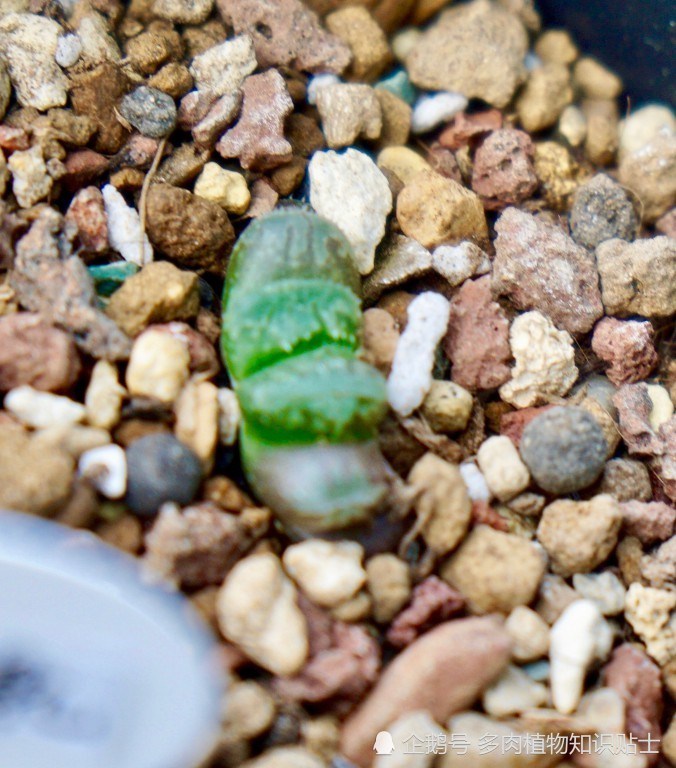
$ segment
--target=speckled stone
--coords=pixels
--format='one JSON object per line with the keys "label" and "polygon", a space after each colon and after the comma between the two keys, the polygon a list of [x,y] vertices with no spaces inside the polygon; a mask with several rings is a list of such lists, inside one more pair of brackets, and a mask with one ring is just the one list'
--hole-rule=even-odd
{"label": "speckled stone", "polygon": [[132,511],[139,516],[149,516],[155,514],[163,503],[171,501],[181,504],[188,504],[193,498],[202,479],[202,468],[199,459],[189,448],[169,434],[154,434],[140,438],[132,443],[127,450],[128,482],[125,500]]}
{"label": "speckled stone", "polygon": [[155,88],[141,86],[122,99],[119,110],[122,117],[141,133],[146,136],[153,138],[161,138],[170,134],[176,123],[177,111],[174,101],[170,96]]}
{"label": "speckled stone", "polygon": [[593,249],[603,241],[614,238],[630,241],[636,238],[640,224],[640,218],[635,200],[631,194],[605,174],[599,174],[578,188],[575,195],[570,215],[571,235],[577,243],[589,249]]}
{"label": "speckled stone", "polygon": [[555,494],[566,494],[585,488],[595,481],[603,469],[606,457],[607,444],[600,426],[592,416],[582,408],[559,406],[548,410],[531,421],[525,429],[520,444],[521,455],[537,484],[545,490]]}

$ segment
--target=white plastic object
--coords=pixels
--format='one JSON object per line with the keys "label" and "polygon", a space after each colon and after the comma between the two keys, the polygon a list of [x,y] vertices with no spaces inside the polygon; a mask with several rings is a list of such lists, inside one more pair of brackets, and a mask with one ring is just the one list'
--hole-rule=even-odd
{"label": "white plastic object", "polygon": [[76,531],[40,518],[0,510],[0,766],[23,768],[195,768],[209,755],[217,737],[224,685],[213,638],[184,597],[146,579],[134,559],[109,546],[88,532]]}

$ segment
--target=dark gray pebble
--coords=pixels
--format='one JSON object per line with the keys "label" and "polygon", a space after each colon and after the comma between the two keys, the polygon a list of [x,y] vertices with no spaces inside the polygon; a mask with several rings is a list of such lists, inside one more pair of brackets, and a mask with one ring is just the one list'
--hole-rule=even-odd
{"label": "dark gray pebble", "polygon": [[641,223],[636,204],[630,193],[606,174],[598,174],[577,189],[570,214],[571,233],[574,240],[579,244],[589,249],[593,249],[602,242],[614,238],[630,241],[635,239]]}
{"label": "dark gray pebble", "polygon": [[177,111],[174,101],[169,95],[157,89],[146,86],[141,86],[121,99],[119,110],[122,117],[126,120],[143,135],[152,138],[161,138],[170,134],[176,125]]}
{"label": "dark gray pebble", "polygon": [[600,426],[588,412],[580,407],[567,406],[553,408],[534,418],[525,428],[520,444],[520,453],[536,483],[544,490],[557,495],[570,493],[587,487],[597,479],[604,467],[607,453],[607,444]]}
{"label": "dark gray pebble", "polygon": [[134,441],[127,449],[128,479],[126,501],[131,511],[138,515],[147,516],[155,514],[164,502],[173,501],[179,504],[187,504],[193,499],[202,479],[202,468],[198,457],[186,446],[170,434],[153,434]]}

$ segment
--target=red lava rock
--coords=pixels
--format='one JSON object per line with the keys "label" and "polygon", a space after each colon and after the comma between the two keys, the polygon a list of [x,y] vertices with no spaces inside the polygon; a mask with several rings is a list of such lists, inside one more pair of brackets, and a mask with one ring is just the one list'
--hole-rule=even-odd
{"label": "red lava rock", "polygon": [[307,600],[302,600],[301,605],[306,616],[320,610],[325,616],[320,620],[321,638],[318,631],[317,617],[309,619],[311,654],[309,660],[298,674],[292,677],[278,678],[273,682],[274,689],[284,699],[293,701],[316,702],[338,699],[348,702],[356,702],[375,681],[380,670],[380,651],[377,643],[364,628],[334,620],[315,606],[308,609]]}
{"label": "red lava rock", "polygon": [[77,228],[79,242],[83,250],[90,253],[100,253],[108,249],[108,232],[107,221],[102,194],[97,187],[90,186],[82,189],[75,195],[65,215],[66,221],[74,224]]}
{"label": "red lava rock", "polygon": [[76,347],[71,336],[63,331],[54,327],[39,315],[27,312],[0,317],[0,391],[6,391],[18,386],[27,384],[44,391],[58,391],[66,389],[76,380],[80,370],[80,363]]}
{"label": "red lava rock", "polygon": [[207,502],[180,510],[171,504],[163,508],[145,538],[146,551],[145,561],[153,571],[175,582],[182,588],[198,588],[220,584],[228,571],[249,547],[251,541],[236,515],[223,512],[213,504]]}
{"label": "red lava rock", "polygon": [[449,586],[445,581],[433,575],[425,579],[413,589],[410,603],[393,620],[386,634],[388,642],[395,647],[401,648],[409,645],[425,632],[459,612],[464,606],[464,599],[461,593]]}
{"label": "red lava rock", "polygon": [[127,359],[131,348],[131,340],[98,308],[96,292],[86,267],[80,258],[70,255],[70,246],[62,232],[64,224],[64,218],[51,208],[42,208],[29,231],[18,243],[10,285],[14,290],[20,303],[27,309],[41,313],[46,320],[62,327],[74,334],[76,345],[94,357],[112,360]]}
{"label": "red lava rock", "polygon": [[4,125],[0,125],[0,149],[10,152],[18,150],[27,150],[30,146],[30,138],[27,132],[21,128]]}
{"label": "red lava rock", "polygon": [[472,506],[472,519],[474,524],[479,525],[484,524],[503,532],[509,532],[509,526],[507,520],[494,510],[488,502],[482,501],[473,501]]}
{"label": "red lava rock", "polygon": [[149,325],[145,331],[157,331],[170,334],[185,343],[190,357],[190,371],[201,375],[201,378],[210,378],[216,374],[220,368],[218,357],[214,345],[203,335],[184,322],[174,321],[168,323]]}
{"label": "red lava rock", "polygon": [[647,385],[640,383],[623,385],[613,396],[613,403],[618,411],[620,431],[630,454],[637,454],[653,456],[662,452],[662,441],[652,428],[649,421],[649,415],[652,409],[652,402],[649,397]]}
{"label": "red lava rock", "polygon": [[615,318],[605,317],[596,324],[591,343],[594,354],[610,365],[606,372],[607,378],[616,385],[640,381],[646,378],[658,363],[658,356],[653,343],[654,329],[650,321],[619,320]]}
{"label": "red lava rock", "polygon": [[293,110],[293,103],[290,97],[283,77],[275,70],[270,70],[264,73],[247,77],[242,86],[243,96],[243,103],[241,115],[236,125],[224,134],[215,149],[225,158],[238,157],[244,169],[264,170],[273,168],[292,159],[292,146],[284,137],[284,120]]}
{"label": "red lava rock", "polygon": [[528,134],[519,130],[507,128],[491,132],[475,152],[471,184],[473,190],[483,198],[485,206],[489,208],[500,208],[507,204],[515,204],[531,196],[539,184],[533,164],[534,152],[533,144]]}
{"label": "red lava rock", "polygon": [[445,622],[421,636],[393,659],[383,672],[374,688],[364,701],[345,721],[342,733],[341,748],[344,755],[358,765],[366,767],[371,764],[374,734],[386,728],[403,714],[418,710],[428,710],[432,718],[441,723],[445,722],[450,716],[471,706],[486,687],[502,672],[510,658],[511,641],[500,620],[494,617],[473,617]]}
{"label": "red lava rock", "polygon": [[614,650],[610,660],[602,670],[604,684],[616,690],[625,701],[626,709],[626,732],[640,741],[650,735],[651,739],[659,741],[661,734],[660,722],[663,708],[661,674],[660,668],[638,647],[625,642]]}
{"label": "red lava rock", "polygon": [[662,491],[671,501],[676,503],[676,416],[672,416],[666,423],[661,426],[658,434],[662,441],[662,447],[660,453],[653,461],[653,467],[659,476],[660,484]]}
{"label": "red lava rock", "polygon": [[626,533],[637,538],[644,544],[652,544],[658,541],[663,541],[673,536],[676,523],[676,508],[661,501],[643,502],[634,500],[621,503],[624,522],[624,526]]}
{"label": "red lava rock", "polygon": [[449,126],[442,131],[438,138],[439,143],[444,147],[455,151],[468,144],[473,140],[493,131],[499,131],[502,127],[503,120],[501,110],[491,109],[482,112],[471,114],[461,113],[454,117]]}
{"label": "red lava rock", "polygon": [[511,358],[511,351],[509,343],[509,321],[501,307],[492,299],[489,275],[475,280],[467,280],[452,299],[449,324],[444,343],[444,349],[452,364],[451,378],[456,383],[470,390],[495,388],[507,381],[511,374],[508,363]]}
{"label": "red lava rock", "polygon": [[274,66],[289,66],[300,71],[342,73],[351,61],[352,55],[349,47],[338,38],[323,29],[317,15],[298,0],[217,0],[217,6],[226,23],[234,28],[236,34],[249,34],[253,40],[258,66],[263,69]]}
{"label": "red lava rock", "polygon": [[530,407],[503,414],[500,420],[500,434],[509,437],[518,449],[524,431],[527,425],[536,417],[553,407],[554,406],[548,405],[540,407]]}
{"label": "red lava rock", "polygon": [[103,155],[88,149],[84,149],[70,153],[67,157],[64,163],[66,172],[61,180],[69,190],[74,190],[79,189],[92,181],[109,169],[110,165],[110,161]]}
{"label": "red lava rock", "polygon": [[432,168],[438,173],[459,183],[463,183],[461,171],[455,156],[451,150],[444,147],[435,142],[429,149],[427,153],[427,159]]}
{"label": "red lava rock", "polygon": [[556,326],[573,334],[586,333],[604,313],[599,286],[599,276],[594,255],[578,245],[559,227],[545,223],[534,216],[514,208],[506,208],[494,226],[498,236],[494,243],[496,254],[493,266],[492,287],[495,294],[508,296],[518,309],[536,309],[550,318]]}

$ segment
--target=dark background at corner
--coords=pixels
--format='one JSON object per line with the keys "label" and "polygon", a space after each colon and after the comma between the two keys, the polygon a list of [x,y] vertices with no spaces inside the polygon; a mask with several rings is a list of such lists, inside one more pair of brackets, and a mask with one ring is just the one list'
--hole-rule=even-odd
{"label": "dark background at corner", "polygon": [[658,101],[676,106],[676,80],[674,76],[674,61],[676,57],[676,0],[540,0],[536,4],[542,14],[545,26],[569,29],[578,45],[585,54],[594,55],[623,78],[632,108],[643,103]]}

